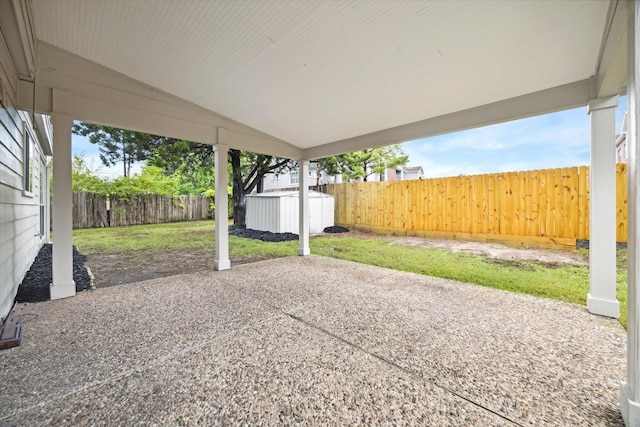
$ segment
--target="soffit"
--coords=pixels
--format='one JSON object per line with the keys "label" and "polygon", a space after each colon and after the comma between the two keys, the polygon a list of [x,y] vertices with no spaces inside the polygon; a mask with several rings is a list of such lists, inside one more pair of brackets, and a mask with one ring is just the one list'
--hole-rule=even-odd
{"label": "soffit", "polygon": [[309,148],[586,79],[595,74],[609,3],[576,1],[413,2],[373,1],[120,1],[34,0],[32,4],[37,37],[41,40],[302,148]]}

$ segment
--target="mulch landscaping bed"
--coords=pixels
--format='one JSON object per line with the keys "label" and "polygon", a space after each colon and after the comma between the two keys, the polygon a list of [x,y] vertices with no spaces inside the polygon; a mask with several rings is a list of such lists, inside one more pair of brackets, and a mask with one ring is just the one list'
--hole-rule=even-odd
{"label": "mulch landscaping bed", "polygon": [[[50,300],[50,285],[52,281],[52,244],[45,244],[41,249],[18,289],[16,297],[16,302],[20,303],[25,302],[38,302]],[[76,286],[76,292],[92,289],[92,279],[85,265],[86,256],[80,253],[74,245],[73,250],[73,276]]]}
{"label": "mulch landscaping bed", "polygon": [[248,238],[268,242],[280,242],[298,240],[299,236],[290,232],[284,233],[274,233],[267,231],[262,231],[250,229],[240,226],[231,225],[229,228],[229,234],[237,237]]}
{"label": "mulch landscaping bed", "polygon": [[[298,240],[300,235],[289,232],[283,233],[274,233],[267,231],[262,231],[250,229],[240,226],[231,225],[229,228],[229,234],[238,237],[254,239],[266,242],[280,242]],[[344,233],[350,231],[346,228],[337,226],[333,226],[329,227],[326,227],[323,231],[327,233]]]}
{"label": "mulch landscaping bed", "polygon": [[344,227],[338,226],[329,226],[331,227],[327,227],[322,230],[326,233],[346,233],[350,231],[350,230]]}

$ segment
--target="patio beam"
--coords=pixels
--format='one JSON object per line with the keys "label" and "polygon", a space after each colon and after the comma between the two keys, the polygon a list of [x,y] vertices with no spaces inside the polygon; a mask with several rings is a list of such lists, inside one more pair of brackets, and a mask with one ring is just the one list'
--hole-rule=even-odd
{"label": "patio beam", "polygon": [[305,256],[310,255],[309,238],[309,230],[310,226],[309,221],[309,160],[300,159],[299,162],[299,241],[298,256]]}
{"label": "patio beam", "polygon": [[585,106],[592,97],[592,79],[586,79],[508,99],[399,126],[382,130],[368,134],[333,142],[304,150],[302,156],[311,160],[328,156],[425,138],[534,116]]}
{"label": "patio beam", "polygon": [[618,95],[625,82],[626,77],[627,37],[626,29],[627,25],[628,2],[624,1],[612,1],[609,5],[609,10],[606,23],[606,29],[604,32],[594,84],[594,90],[596,98],[601,98],[609,96]]}
{"label": "patio beam", "polygon": [[[72,213],[72,163],[71,138],[73,119],[69,114],[53,113],[51,117],[53,128],[53,228],[54,235],[52,267],[53,281],[50,287],[50,298],[53,300],[75,296],[75,283],[73,279]],[[67,94],[58,94],[63,98]]]}
{"label": "patio beam", "polygon": [[18,108],[50,115],[53,110],[52,91],[64,91],[73,95],[74,101],[67,112],[77,120],[207,144],[218,144],[219,129],[224,128],[229,136],[223,143],[237,149],[290,158],[299,158],[302,150],[289,143],[180,98],[169,94],[83,58],[43,42],[38,43],[38,82],[19,82]]}
{"label": "patio beam", "polygon": [[590,291],[587,298],[588,309],[591,313],[615,318],[619,318],[620,308],[619,303],[616,298],[616,192],[612,190],[616,185],[615,148],[615,111],[618,104],[618,96],[591,100],[588,105],[588,112],[591,120],[591,147],[590,198],[590,222],[591,226],[589,247],[590,251]]}
{"label": "patio beam", "polygon": [[638,246],[640,239],[640,219],[638,202],[640,201],[640,187],[638,169],[640,162],[639,142],[640,134],[638,123],[640,116],[640,103],[638,98],[640,94],[640,68],[637,63],[640,58],[640,6],[638,1],[628,2],[629,11],[627,25],[627,82],[628,110],[627,115],[628,171],[628,314],[627,341],[627,380],[621,384],[621,400],[620,405],[623,418],[627,427],[640,426],[640,300],[640,294],[637,289],[640,282],[640,252]]}
{"label": "patio beam", "polygon": [[215,155],[214,161],[215,173],[215,250],[214,269],[219,271],[230,269],[229,250],[228,217],[228,171],[227,166],[229,145],[220,144],[214,145]]}

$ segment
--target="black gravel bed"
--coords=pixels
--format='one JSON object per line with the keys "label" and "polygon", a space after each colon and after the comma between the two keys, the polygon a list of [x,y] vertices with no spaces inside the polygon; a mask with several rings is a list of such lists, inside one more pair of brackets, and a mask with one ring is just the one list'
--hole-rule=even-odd
{"label": "black gravel bed", "polygon": [[322,230],[326,233],[345,233],[350,231],[350,230],[344,227],[338,226],[329,226],[331,227],[327,227]]}
{"label": "black gravel bed", "polygon": [[[52,281],[52,244],[45,244],[40,250],[38,254],[22,282],[19,286],[15,301],[19,303],[26,302],[37,302],[48,301],[50,298],[50,284]],[[92,280],[85,266],[86,256],[80,253],[74,245],[73,250],[73,276],[76,286],[76,292],[79,292],[91,289],[92,285]]]}
{"label": "black gravel bed", "polygon": [[262,231],[250,229],[240,226],[231,225],[229,228],[229,234],[238,237],[248,238],[268,242],[283,242],[287,241],[298,240],[299,236],[290,232],[284,233],[274,233],[267,231]]}
{"label": "black gravel bed", "polygon": [[[249,229],[243,226],[229,225],[229,234],[237,237],[248,238],[268,242],[281,242],[298,240],[300,235],[289,232],[283,233],[273,233],[268,231],[264,231]],[[343,233],[351,231],[345,227],[337,226],[332,226],[330,227],[326,227],[323,231],[326,233]]]}

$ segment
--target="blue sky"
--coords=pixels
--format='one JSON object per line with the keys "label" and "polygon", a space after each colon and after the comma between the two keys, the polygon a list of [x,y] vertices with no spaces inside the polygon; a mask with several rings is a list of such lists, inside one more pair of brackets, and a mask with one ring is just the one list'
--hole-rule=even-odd
{"label": "blue sky", "polygon": [[[112,167],[107,167],[103,165],[99,157],[99,149],[97,145],[90,143],[87,137],[72,134],[72,154],[83,154],[85,160],[90,169],[97,173],[100,176],[104,178],[113,179],[123,176],[123,165],[120,163]],[[139,163],[132,165],[131,170],[132,173],[138,173],[142,170],[143,163]]]}
{"label": "blue sky", "polygon": [[[410,159],[409,166],[422,166],[426,177],[440,177],[550,168],[583,165],[589,165],[589,151],[590,125],[586,107],[575,109],[424,139],[402,144]],[[109,169],[101,164],[97,145],[92,144],[84,137],[73,135],[73,153],[83,153],[89,166],[103,177],[116,178],[122,175],[122,164]],[[616,114],[616,130],[619,134],[626,105],[626,97],[621,97]],[[133,173],[139,172],[142,165],[138,164],[131,168]]]}
{"label": "blue sky", "polygon": [[[422,166],[426,177],[440,177],[538,169],[585,165],[589,165],[590,137],[590,122],[586,107],[544,115],[405,143],[403,146],[410,159],[409,166]],[[616,113],[616,132],[619,133],[626,108],[626,97],[621,97]]]}

